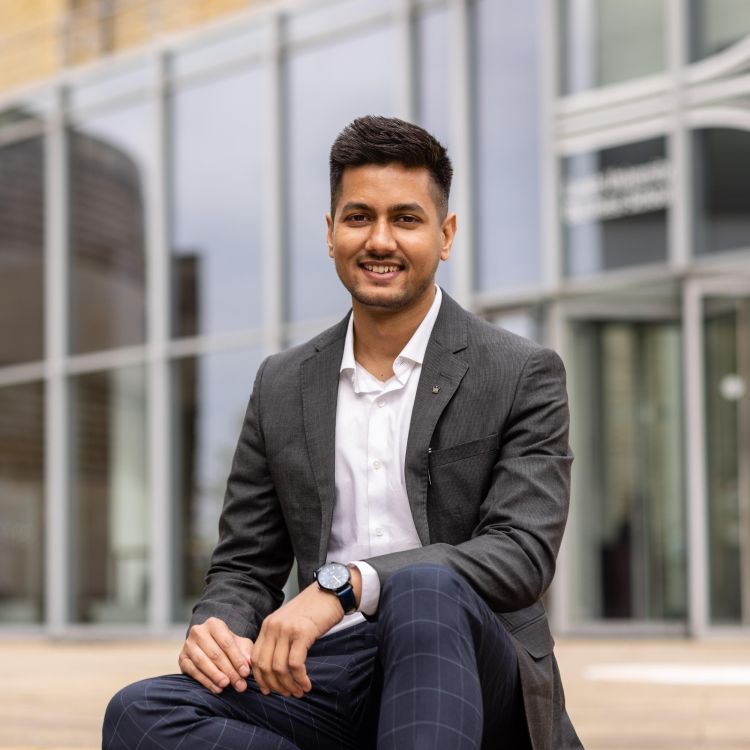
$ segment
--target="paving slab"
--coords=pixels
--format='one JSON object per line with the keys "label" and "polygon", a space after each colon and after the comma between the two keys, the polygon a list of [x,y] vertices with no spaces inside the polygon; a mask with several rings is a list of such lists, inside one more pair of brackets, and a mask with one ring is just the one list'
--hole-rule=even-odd
{"label": "paving slab", "polygon": [[[564,679],[569,711],[588,750],[750,750],[750,640],[717,641],[589,640],[559,639],[556,650]],[[6,750],[95,750],[100,747],[101,718],[109,697],[122,685],[142,678],[175,671],[180,640],[93,642],[7,639],[0,641],[0,749]]]}

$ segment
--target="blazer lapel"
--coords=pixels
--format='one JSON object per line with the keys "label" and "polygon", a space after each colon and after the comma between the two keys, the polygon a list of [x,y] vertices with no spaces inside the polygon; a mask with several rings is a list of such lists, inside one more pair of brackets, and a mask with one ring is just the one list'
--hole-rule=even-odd
{"label": "blazer lapel", "polygon": [[340,368],[348,322],[348,315],[340,324],[321,335],[315,345],[316,352],[301,364],[301,384],[304,430],[311,465],[319,496],[321,516],[321,528],[318,564],[323,564],[326,557],[335,501],[335,443],[336,409]]}
{"label": "blazer lapel", "polygon": [[443,301],[425,354],[413,408],[405,458],[405,482],[415,527],[423,545],[430,543],[427,509],[427,492],[429,472],[429,455],[430,443],[439,418],[456,391],[468,368],[468,363],[455,354],[467,347],[467,330],[466,313],[443,291]]}

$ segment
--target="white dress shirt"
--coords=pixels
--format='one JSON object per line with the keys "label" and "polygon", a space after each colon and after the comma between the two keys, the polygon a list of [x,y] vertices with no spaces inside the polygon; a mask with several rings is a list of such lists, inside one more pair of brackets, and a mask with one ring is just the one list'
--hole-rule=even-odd
{"label": "white dress shirt", "polygon": [[380,593],[380,582],[376,571],[361,559],[422,546],[413,521],[406,490],[404,468],[406,448],[414,400],[426,349],[442,300],[441,290],[437,286],[433,304],[415,332],[393,363],[393,376],[385,382],[380,381],[354,360],[354,314],[350,316],[341,365],[338,393],[335,442],[335,502],[327,561],[354,562],[361,572],[362,585],[359,612],[347,615],[330,633],[364,620],[362,613],[373,614],[377,609]]}

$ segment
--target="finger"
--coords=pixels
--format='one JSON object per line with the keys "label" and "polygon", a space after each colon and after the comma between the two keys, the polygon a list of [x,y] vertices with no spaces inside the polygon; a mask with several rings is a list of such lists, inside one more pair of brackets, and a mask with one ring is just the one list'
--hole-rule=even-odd
{"label": "finger", "polygon": [[261,627],[260,631],[253,647],[253,655],[250,662],[250,666],[253,672],[253,677],[263,695],[268,695],[271,691],[268,681],[268,674],[271,669],[271,657],[273,653],[273,640],[264,632],[265,628]]}
{"label": "finger", "polygon": [[252,658],[252,653],[254,644],[252,640],[248,638],[235,635],[235,641],[238,649],[245,659],[246,663],[250,665]]}
{"label": "finger", "polygon": [[309,647],[303,640],[295,640],[292,645],[289,655],[289,671],[300,694],[295,693],[296,697],[302,697],[302,694],[310,691],[312,686],[306,670],[306,660]]}
{"label": "finger", "polygon": [[[235,687],[243,690],[246,686],[243,676],[236,670],[232,662],[224,651],[223,647],[223,643],[218,643],[214,638],[210,630],[208,632],[204,631],[200,631],[196,634],[195,641],[195,646],[201,650],[221,672],[227,679],[227,684],[231,683]],[[229,630],[229,637],[232,641],[232,646],[234,649],[234,640]],[[193,658],[193,652],[188,654]],[[203,667],[202,662],[197,665]],[[213,680],[213,675],[209,674]]]}
{"label": "finger", "polygon": [[290,671],[289,658],[291,646],[287,636],[282,636],[277,639],[271,662],[271,674],[276,686],[273,689],[285,696],[295,695],[297,697],[301,697],[301,690],[299,685],[297,685]]}
{"label": "finger", "polygon": [[209,631],[214,640],[231,663],[237,675],[237,679],[230,678],[237,688],[237,682],[243,681],[249,674],[249,661],[243,653],[238,644],[239,636],[232,632],[226,624],[220,620],[216,619],[209,622]]}
{"label": "finger", "polygon": [[271,668],[272,660],[275,644],[275,638],[264,632],[265,628],[262,627],[261,632],[253,647],[252,662],[252,670],[253,676],[261,691],[264,695],[268,695],[275,688],[275,684],[271,674]]}
{"label": "finger", "polygon": [[185,650],[186,655],[195,667],[209,680],[221,689],[226,688],[229,684],[229,678],[197,644],[193,643],[186,643]]}
{"label": "finger", "polygon": [[189,656],[184,654],[179,657],[178,662],[181,672],[191,677],[213,693],[218,695],[222,692],[222,688],[217,685],[195,666]]}

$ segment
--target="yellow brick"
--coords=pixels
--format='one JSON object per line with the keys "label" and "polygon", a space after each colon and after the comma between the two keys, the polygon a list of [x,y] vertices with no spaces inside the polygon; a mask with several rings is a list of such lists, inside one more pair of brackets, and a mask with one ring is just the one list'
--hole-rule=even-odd
{"label": "yellow brick", "polygon": [[[196,27],[249,7],[253,0],[161,0],[155,5],[155,0],[119,0],[115,5],[116,17],[103,21],[98,16],[99,0],[0,0],[0,91],[52,76],[57,71],[63,44],[62,34],[66,17],[68,22],[68,65],[75,65],[90,62],[103,53],[110,53],[146,44],[155,32],[168,33]],[[152,18],[153,11],[160,13],[157,19]]]}

